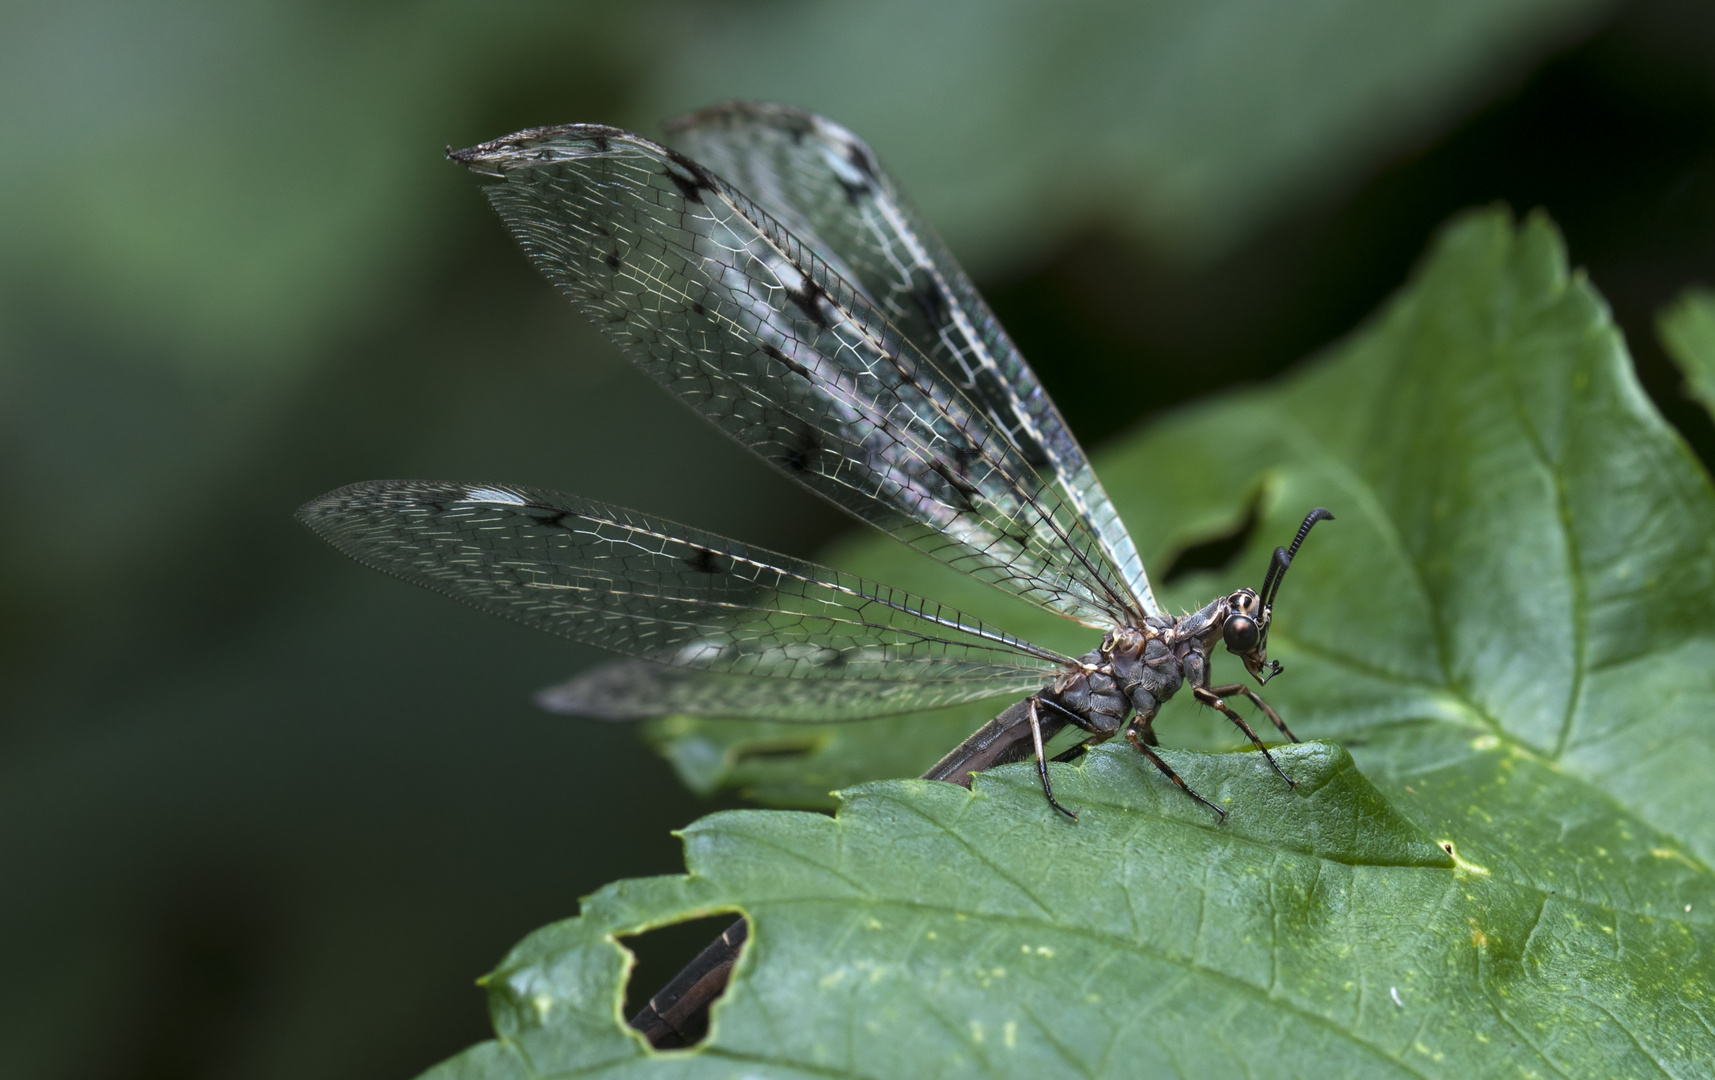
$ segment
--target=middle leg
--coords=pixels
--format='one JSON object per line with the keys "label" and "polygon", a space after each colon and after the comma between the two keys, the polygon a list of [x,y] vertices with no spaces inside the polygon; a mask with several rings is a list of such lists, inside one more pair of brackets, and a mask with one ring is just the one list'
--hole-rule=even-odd
{"label": "middle leg", "polygon": [[1296,782],[1287,776],[1264,745],[1257,734],[1241,716],[1229,706],[1215,690],[1205,686],[1193,688],[1193,693],[1197,700],[1218,710],[1240,729],[1244,732],[1256,748],[1261,751],[1275,772],[1292,787],[1296,788]]}
{"label": "middle leg", "polygon": [[1181,789],[1188,796],[1217,813],[1223,823],[1228,815],[1224,809],[1199,794],[1148,745],[1141,740],[1137,728],[1128,725],[1125,734],[1127,739],[1136,750],[1144,756],[1164,775]]}

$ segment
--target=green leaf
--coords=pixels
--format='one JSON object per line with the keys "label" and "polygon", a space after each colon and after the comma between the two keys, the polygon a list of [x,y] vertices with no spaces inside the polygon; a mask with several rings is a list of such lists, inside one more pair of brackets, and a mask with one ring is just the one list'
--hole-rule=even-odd
{"label": "green leaf", "polygon": [[1660,316],[1658,331],[1666,350],[1686,379],[1686,392],[1715,415],[1715,292],[1705,288],[1689,289]]}
{"label": "green leaf", "polygon": [[[1337,746],[1311,743],[1279,751],[1301,788],[1289,792],[1256,755],[1168,754],[1190,781],[1236,809],[1225,827],[1165,785],[1128,749],[1102,747],[1084,767],[1061,772],[1062,793],[1084,810],[1077,826],[1046,813],[1029,770],[1012,767],[978,779],[975,793],[928,781],[893,781],[852,790],[837,820],[793,811],[718,813],[685,831],[689,876],[616,883],[586,901],[583,915],[532,934],[486,980],[499,1041],[478,1047],[429,1075],[482,1077],[630,1073],[670,1076],[1215,1076],[1443,1076],[1588,1074],[1597,1060],[1602,1075],[1696,1075],[1715,1051],[1704,1017],[1712,931],[1705,925],[1602,907],[1451,856],[1390,806]],[[695,1053],[654,1054],[622,1026],[616,1004],[628,960],[614,938],[687,916],[742,910],[757,927],[708,1043]]]}
{"label": "green leaf", "polygon": [[[1446,230],[1415,280],[1367,326],[1287,382],[1182,413],[1141,433],[1103,461],[1103,475],[1151,563],[1259,505],[1263,524],[1239,564],[1252,572],[1311,504],[1337,513],[1302,552],[1279,602],[1271,646],[1290,670],[1268,689],[1300,735],[1340,740],[1277,749],[1298,789],[1285,788],[1256,753],[1168,752],[1187,781],[1232,811],[1220,826],[1123,746],[1100,747],[1078,766],[1054,766],[1057,793],[1083,817],[1069,824],[1045,807],[1029,766],[1006,766],[978,779],[975,792],[909,779],[848,790],[837,818],[769,810],[716,814],[686,830],[687,876],[617,883],[588,900],[582,915],[528,937],[488,981],[499,1040],[446,1063],[446,1074],[830,1075],[1715,1076],[1715,790],[1708,722],[1715,691],[1715,495],[1707,475],[1638,389],[1620,338],[1594,289],[1567,270],[1562,243],[1547,219],[1471,214]],[[746,913],[753,935],[707,1041],[694,1052],[657,1055],[623,1027],[617,1004],[627,959],[614,937],[718,910]],[[877,768],[904,749],[869,742],[910,733],[903,723],[835,728],[809,764],[835,746]],[[1158,728],[1170,746],[1216,726],[1183,706]],[[858,544],[839,564],[870,573],[900,557],[889,546]],[[1177,600],[1231,586],[1230,574],[1197,574],[1171,590]],[[939,571],[905,560],[894,583],[923,590]],[[793,766],[756,757],[717,775]],[[963,603],[956,580],[939,595]]]}

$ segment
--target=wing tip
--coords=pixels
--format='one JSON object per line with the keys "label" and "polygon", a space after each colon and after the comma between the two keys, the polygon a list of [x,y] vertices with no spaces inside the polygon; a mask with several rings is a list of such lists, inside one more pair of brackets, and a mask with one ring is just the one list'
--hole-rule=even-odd
{"label": "wing tip", "polygon": [[389,500],[418,499],[469,500],[523,505],[527,499],[521,491],[508,484],[492,483],[467,483],[394,479],[359,481],[328,491],[301,504],[293,513],[294,518],[318,533],[328,537],[336,520],[350,515],[360,504],[370,510]]}
{"label": "wing tip", "polygon": [[462,149],[447,148],[445,157],[483,175],[500,176],[508,168],[564,158],[606,153],[613,141],[638,142],[641,137],[624,129],[602,124],[573,123],[523,129],[505,136]]}
{"label": "wing tip", "polygon": [[631,695],[615,692],[632,686],[630,677],[640,660],[624,659],[603,664],[563,682],[541,689],[532,695],[533,704],[545,711],[562,715],[570,715],[607,722],[628,722],[651,718],[662,714],[660,709],[651,711]]}
{"label": "wing tip", "polygon": [[319,495],[301,504],[292,514],[295,519],[319,534],[326,535],[326,523],[348,504],[351,496],[357,492],[372,490],[386,481],[364,481],[346,485]]}

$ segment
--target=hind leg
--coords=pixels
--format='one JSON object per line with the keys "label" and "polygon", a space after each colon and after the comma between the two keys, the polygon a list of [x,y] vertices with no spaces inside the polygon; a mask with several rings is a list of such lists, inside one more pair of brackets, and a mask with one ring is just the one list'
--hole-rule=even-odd
{"label": "hind leg", "polygon": [[1196,792],[1154,751],[1159,744],[1151,726],[1160,708],[1160,701],[1140,685],[1128,687],[1128,695],[1136,713],[1124,731],[1127,741],[1165,776],[1195,801],[1215,811],[1224,823],[1227,812]]}
{"label": "hind leg", "polygon": [[1195,791],[1152,749],[1143,743],[1136,728],[1128,727],[1126,734],[1127,740],[1165,776],[1182,790],[1186,795],[1217,813],[1223,823],[1227,817],[1227,812]]}

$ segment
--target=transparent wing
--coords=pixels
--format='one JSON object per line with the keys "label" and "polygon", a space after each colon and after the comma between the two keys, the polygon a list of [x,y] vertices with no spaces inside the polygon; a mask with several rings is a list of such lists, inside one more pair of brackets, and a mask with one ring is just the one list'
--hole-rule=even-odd
{"label": "transparent wing", "polygon": [[989,414],[936,369],[860,292],[744,195],[687,157],[631,133],[592,124],[529,131],[452,155],[497,180],[486,191],[528,256],[646,371],[723,430],[781,469],[851,512],[959,569],[1061,614],[1100,628],[1138,620],[1144,608],[1082,514],[1053,476],[1043,477]]}
{"label": "transparent wing", "polygon": [[828,722],[858,720],[975,701],[1005,693],[1021,695],[1040,689],[1046,677],[1032,670],[1013,683],[991,676],[966,681],[952,676],[930,682],[908,678],[840,679],[783,679],[672,666],[646,660],[622,659],[584,672],[536,695],[536,704],[550,711],[619,722],[676,713],[758,720]]}
{"label": "transparent wing", "polygon": [[[667,665],[748,679],[748,715],[840,720],[1037,690],[1069,662],[1058,654],[1001,633],[960,612],[864,579],[588,499],[505,485],[468,485],[421,481],[384,481],[353,485],[320,497],[299,509],[300,520],[357,561],[510,619],[568,638]],[[817,691],[796,689],[790,684],[811,681],[839,684]],[[771,708],[762,701],[768,683],[782,696]]]}
{"label": "transparent wing", "polygon": [[949,251],[861,139],[824,117],[786,106],[737,102],[709,108],[667,123],[674,144],[738,188],[824,258],[836,273],[857,287],[936,368],[978,406],[1030,464],[1054,481],[1059,494],[1089,526],[1147,615],[1159,612],[1134,543],[1053,401]]}

